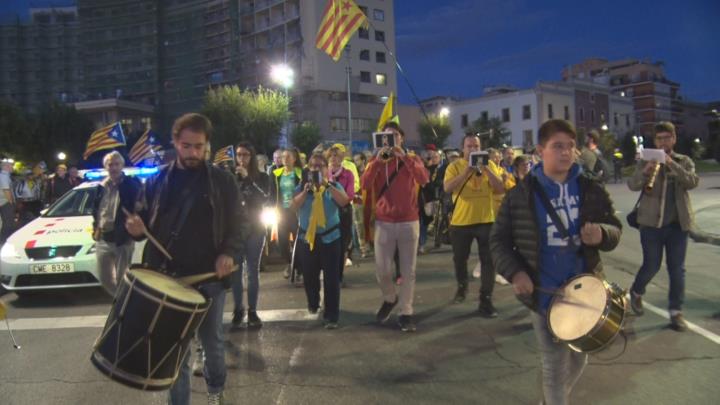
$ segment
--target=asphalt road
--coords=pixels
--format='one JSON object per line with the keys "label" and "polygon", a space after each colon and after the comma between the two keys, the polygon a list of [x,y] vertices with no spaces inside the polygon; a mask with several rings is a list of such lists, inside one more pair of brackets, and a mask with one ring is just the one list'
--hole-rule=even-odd
{"label": "asphalt road", "polygon": [[[501,316],[491,321],[475,316],[476,295],[461,305],[449,304],[455,289],[449,246],[418,258],[416,300],[418,331],[412,335],[399,332],[393,320],[386,326],[377,326],[373,320],[381,299],[374,275],[374,265],[367,259],[346,272],[350,286],[342,291],[341,328],[327,332],[307,312],[303,289],[289,285],[276,265],[261,275],[260,316],[266,321],[262,329],[226,333],[228,371],[226,401],[233,404],[328,404],[409,403],[537,404],[540,399],[539,359],[528,313],[513,297],[510,287],[496,285],[495,302]],[[667,328],[667,275],[662,269],[647,291],[645,316],[630,317],[625,331],[629,339],[623,353],[622,339],[607,351],[592,357],[572,396],[573,403],[612,404],[716,404],[720,393],[717,377],[720,366],[720,320],[712,316],[720,311],[720,246],[690,242],[687,261],[686,316],[693,329],[682,334]],[[148,393],[124,387],[102,376],[89,361],[92,346],[100,331],[111,302],[100,289],[85,289],[43,294],[21,299],[10,293],[2,296],[22,349],[15,351],[3,323],[0,330],[0,404],[165,404],[165,393]],[[608,278],[627,288],[641,262],[639,233],[626,227],[620,247],[604,256]],[[717,205],[720,176],[707,176],[691,195],[697,210]],[[638,197],[621,185],[608,185],[622,220]],[[205,403],[203,378],[193,378],[193,403]],[[227,299],[226,311],[232,311],[231,298]],[[477,291],[479,284],[474,280],[470,291]]]}

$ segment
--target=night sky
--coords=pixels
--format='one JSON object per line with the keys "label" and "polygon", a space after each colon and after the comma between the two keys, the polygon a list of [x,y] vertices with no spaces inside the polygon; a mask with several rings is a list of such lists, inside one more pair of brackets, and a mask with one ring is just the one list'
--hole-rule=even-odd
{"label": "night sky", "polygon": [[[600,2],[571,1],[487,0],[395,0],[397,51],[401,64],[420,98],[442,95],[472,97],[481,95],[483,86],[507,84],[523,88],[530,87],[539,80],[559,80],[562,66],[582,61],[585,57],[603,57],[611,60],[630,57],[664,61],[667,77],[681,84],[681,94],[690,99],[700,101],[720,101],[720,0],[655,1],[649,0],[608,0]],[[16,13],[26,16],[29,3],[36,6],[73,4],[73,0],[0,0],[0,21]],[[401,103],[411,103],[412,98],[403,78],[398,76],[398,89]]]}

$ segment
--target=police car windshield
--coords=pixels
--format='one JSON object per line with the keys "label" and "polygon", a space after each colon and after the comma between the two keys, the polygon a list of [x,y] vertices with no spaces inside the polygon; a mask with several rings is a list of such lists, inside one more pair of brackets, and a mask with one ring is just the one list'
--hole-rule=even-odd
{"label": "police car windshield", "polygon": [[49,209],[43,216],[46,217],[63,217],[84,216],[88,216],[92,215],[93,203],[97,191],[97,187],[87,187],[89,188],[74,189],[67,193],[53,205]]}

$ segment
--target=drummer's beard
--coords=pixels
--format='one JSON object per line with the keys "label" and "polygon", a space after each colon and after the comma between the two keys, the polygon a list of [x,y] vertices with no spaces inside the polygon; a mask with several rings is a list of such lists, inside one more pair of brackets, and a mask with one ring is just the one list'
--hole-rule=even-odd
{"label": "drummer's beard", "polygon": [[180,161],[183,167],[184,168],[188,170],[196,170],[200,168],[201,166],[202,161],[201,159],[193,158],[180,158]]}

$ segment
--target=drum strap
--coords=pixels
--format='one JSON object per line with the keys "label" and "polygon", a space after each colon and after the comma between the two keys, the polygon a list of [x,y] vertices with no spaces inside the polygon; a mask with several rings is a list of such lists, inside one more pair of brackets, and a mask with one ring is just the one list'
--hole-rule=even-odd
{"label": "drum strap", "polygon": [[544,189],[535,176],[532,176],[533,185],[544,207],[557,229],[563,239],[567,239],[569,246],[575,246],[573,239],[569,236],[569,231],[561,220],[555,209],[552,205]]}

